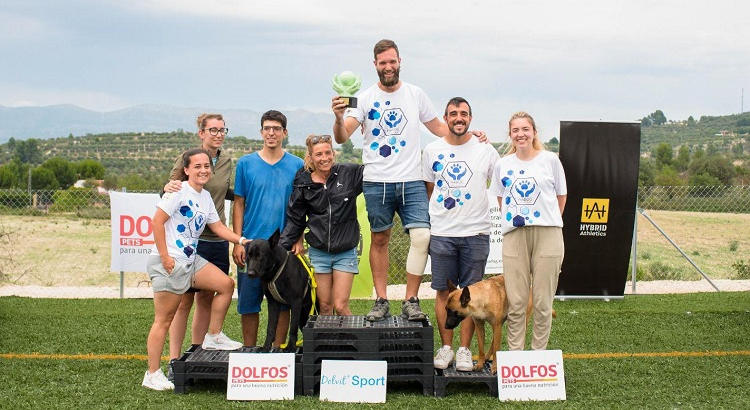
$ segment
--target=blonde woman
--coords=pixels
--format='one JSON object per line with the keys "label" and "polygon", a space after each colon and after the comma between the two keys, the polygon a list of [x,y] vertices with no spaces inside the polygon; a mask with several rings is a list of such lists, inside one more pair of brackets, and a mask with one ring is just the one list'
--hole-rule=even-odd
{"label": "blonde woman", "polygon": [[545,150],[539,138],[534,120],[528,113],[519,112],[512,115],[509,122],[510,147],[507,154],[496,164],[493,176],[492,189],[496,195],[501,209],[501,230],[503,235],[502,254],[506,289],[509,303],[507,338],[509,350],[523,350],[525,346],[526,324],[526,309],[530,291],[533,295],[533,334],[531,350],[546,350],[551,328],[552,306],[564,253],[562,230],[562,214],[565,206],[567,191],[564,170],[557,155]]}
{"label": "blonde woman", "polygon": [[335,164],[335,154],[332,147],[331,135],[309,135],[306,140],[307,151],[305,159],[305,166],[297,172],[293,185],[293,190],[287,209],[287,223],[280,239],[281,245],[297,254],[302,251],[299,239],[306,228],[310,228],[305,238],[309,246],[309,255],[314,268],[317,285],[317,299],[320,305],[320,315],[351,315],[349,301],[354,275],[358,273],[358,263],[356,249],[360,239],[356,205],[357,196],[362,192],[362,176],[363,166],[356,164]]}

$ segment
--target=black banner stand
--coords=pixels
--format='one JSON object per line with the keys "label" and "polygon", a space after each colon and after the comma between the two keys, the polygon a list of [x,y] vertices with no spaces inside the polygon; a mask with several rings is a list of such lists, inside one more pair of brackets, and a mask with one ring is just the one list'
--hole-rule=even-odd
{"label": "black banner stand", "polygon": [[557,299],[591,298],[610,299],[623,297],[633,236],[636,208],[638,171],[640,154],[640,124],[636,122],[582,122],[560,121],[560,159],[565,170],[568,194],[563,220],[563,234],[565,246],[565,255],[558,284]]}

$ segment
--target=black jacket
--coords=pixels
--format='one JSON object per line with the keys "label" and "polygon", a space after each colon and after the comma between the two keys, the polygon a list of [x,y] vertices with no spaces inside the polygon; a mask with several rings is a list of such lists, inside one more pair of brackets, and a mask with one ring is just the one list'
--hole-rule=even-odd
{"label": "black jacket", "polygon": [[359,225],[357,220],[356,199],[362,191],[363,165],[345,163],[332,165],[331,172],[325,184],[312,182],[311,173],[303,168],[298,171],[293,182],[293,189],[286,211],[287,220],[279,244],[289,250],[305,230],[308,226],[310,231],[304,235],[309,246],[331,253],[339,253],[356,247],[360,239]]}

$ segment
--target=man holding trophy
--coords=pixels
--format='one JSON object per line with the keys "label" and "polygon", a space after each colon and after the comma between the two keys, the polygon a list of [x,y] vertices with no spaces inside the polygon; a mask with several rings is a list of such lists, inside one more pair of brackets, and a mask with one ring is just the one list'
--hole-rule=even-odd
{"label": "man holding trophy", "polygon": [[[430,132],[439,137],[448,135],[448,126],[439,119],[432,104],[422,89],[399,79],[401,59],[396,44],[390,40],[380,40],[374,47],[374,63],[379,79],[377,83],[358,94],[356,98],[350,98],[358,89],[360,83],[353,74],[346,72],[333,80],[334,90],[340,94],[332,98],[332,108],[335,118],[333,132],[336,143],[343,144],[360,125],[364,134],[363,157],[364,170],[363,189],[371,232],[370,262],[377,299],[373,307],[366,317],[369,321],[380,321],[389,316],[389,305],[387,297],[387,274],[389,266],[388,246],[395,212],[399,214],[403,227],[410,235],[410,246],[406,263],[406,297],[402,304],[402,315],[409,320],[422,320],[427,318],[420,308],[417,295],[426,264],[430,237],[427,193],[421,174],[421,148],[419,123],[424,124]],[[475,132],[482,138],[485,133]]]}

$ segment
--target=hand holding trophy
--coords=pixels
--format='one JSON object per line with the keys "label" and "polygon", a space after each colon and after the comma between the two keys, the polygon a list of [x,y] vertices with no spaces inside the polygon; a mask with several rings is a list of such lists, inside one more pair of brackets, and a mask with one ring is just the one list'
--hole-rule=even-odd
{"label": "hand holding trophy", "polygon": [[343,72],[333,77],[332,82],[332,88],[347,105],[347,107],[353,108],[357,108],[357,98],[353,96],[358,92],[361,86],[361,77],[358,75],[350,71],[343,71]]}

